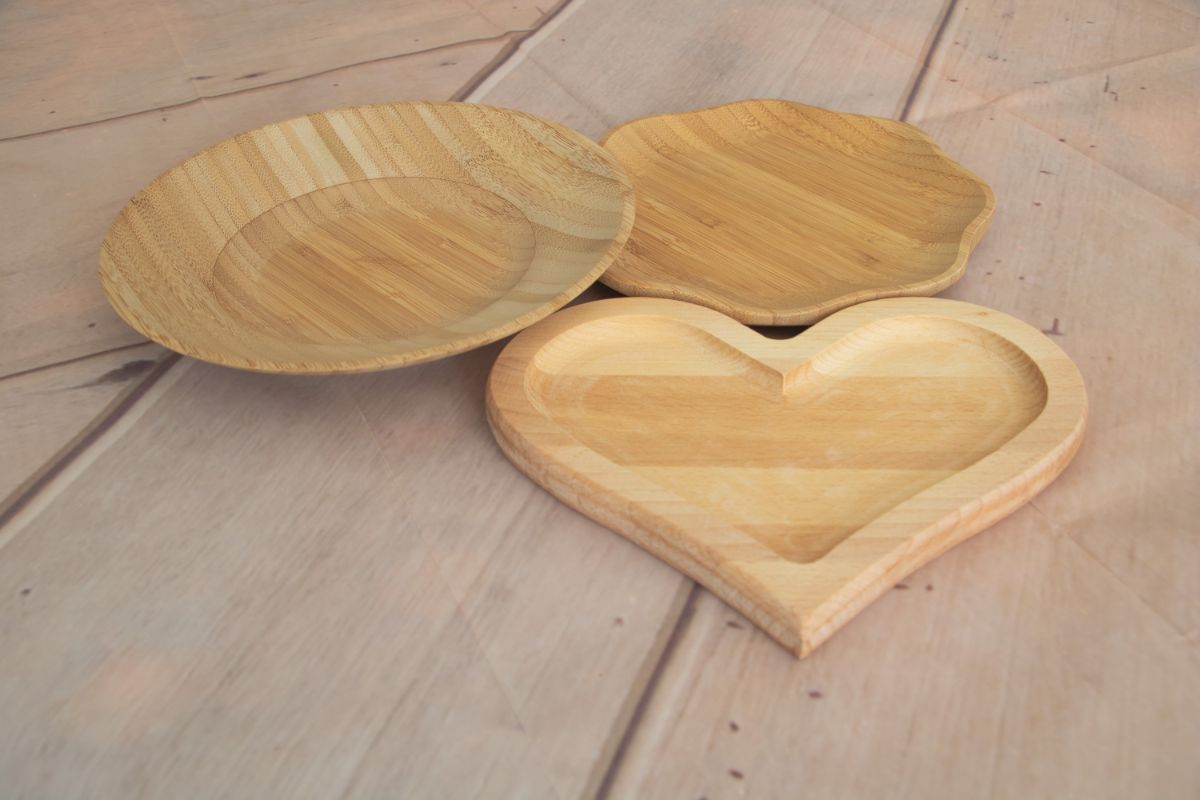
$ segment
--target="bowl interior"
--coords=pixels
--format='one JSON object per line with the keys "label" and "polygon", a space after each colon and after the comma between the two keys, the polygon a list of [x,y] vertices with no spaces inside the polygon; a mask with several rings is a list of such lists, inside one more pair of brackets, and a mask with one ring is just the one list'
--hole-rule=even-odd
{"label": "bowl interior", "polygon": [[242,134],[204,151],[160,177],[132,199],[113,224],[101,250],[101,276],[113,305],[136,329],[174,349],[217,363],[267,371],[332,372],[382,368],[446,355],[499,338],[553,311],[595,280],[619,250],[632,223],[632,193],[627,180],[608,154],[574,131],[519,112],[467,104],[410,103],[345,109],[298,118]]}
{"label": "bowl interior", "polygon": [[610,273],[619,288],[627,282],[658,287],[694,287],[767,316],[744,321],[770,324],[772,315],[824,304],[835,298],[934,281],[959,264],[963,244],[985,225],[992,198],[985,184],[954,163],[923,133],[903,123],[840,113],[784,101],[748,101],[700,111],[642,119],[616,129],[604,142],[628,170],[639,197],[637,225],[628,247]]}

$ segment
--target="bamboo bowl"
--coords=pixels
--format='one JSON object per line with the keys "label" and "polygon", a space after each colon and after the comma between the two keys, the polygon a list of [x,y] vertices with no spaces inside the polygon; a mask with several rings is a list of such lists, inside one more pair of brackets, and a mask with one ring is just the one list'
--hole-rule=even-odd
{"label": "bamboo bowl", "polygon": [[223,365],[266,372],[339,373],[384,369],[448,356],[498,339],[553,313],[598,278],[620,251],[633,225],[633,192],[628,180],[611,155],[573,130],[524,113],[474,104],[413,102],[348,108],[295,118],[235,136],[188,159],[143,188],[122,210],[102,242],[100,280],[113,308],[137,331],[175,351]]}
{"label": "bamboo bowl", "polygon": [[836,112],[783,100],[748,100],[690,112],[646,117],[618,125],[601,140],[629,173],[638,195],[637,221],[626,248],[601,280],[623,294],[679,299],[710,307],[751,325],[808,325],[841,308],[881,297],[935,294],[961,278],[970,251],[984,233],[996,202],[988,185],[948,157],[929,136],[904,122]]}

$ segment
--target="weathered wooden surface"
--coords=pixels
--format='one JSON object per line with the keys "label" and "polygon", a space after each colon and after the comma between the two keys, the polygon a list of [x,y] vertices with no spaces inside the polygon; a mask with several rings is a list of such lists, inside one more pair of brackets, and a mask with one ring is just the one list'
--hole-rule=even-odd
{"label": "weathered wooden surface", "polygon": [[76,444],[92,425],[105,415],[97,411],[121,403],[165,357],[167,351],[154,344],[146,343],[122,348],[74,363],[63,364],[9,377],[0,384],[0,414],[4,421],[4,434],[0,441],[0,514],[17,498],[21,496]]}
{"label": "weathered wooden surface", "polygon": [[531,29],[547,12],[530,0],[443,0],[439,2],[399,2],[380,0],[351,4],[336,0],[318,0],[301,4],[269,3],[247,5],[233,0],[199,3],[184,0],[108,0],[99,7],[62,0],[22,0],[0,8],[0,99],[6,111],[0,127],[0,139],[26,135],[198,102],[202,98],[211,98],[333,74],[352,66],[393,62],[442,49],[439,60],[454,60],[453,49],[467,42],[491,43],[496,50],[508,37]]}
{"label": "weathered wooden surface", "polygon": [[[0,169],[5,185],[0,272],[0,445],[9,513],[0,530],[0,784],[16,796],[216,795],[245,796],[796,796],[1194,797],[1200,789],[1194,743],[1200,738],[1200,539],[1196,539],[1200,349],[1189,332],[1197,315],[1200,10],[1187,0],[1014,5],[1006,2],[571,0],[560,8],[519,1],[345,5],[331,0],[306,9],[107,1],[100,8],[21,1],[0,10]],[[183,361],[141,372],[121,367],[159,350],[105,352],[140,341],[105,306],[94,279],[96,248],[116,209],[142,184],[201,146],[274,119],[350,102],[463,96],[543,114],[595,136],[626,118],[755,96],[776,96],[868,114],[908,117],[997,190],[998,212],[952,296],[994,307],[1048,330],[1081,367],[1092,400],[1089,432],[1075,464],[1030,507],[926,567],[801,663],[680,575],[536,489],[500,456],[483,422],[482,387],[497,346],[411,369],[339,380],[260,377]]]}

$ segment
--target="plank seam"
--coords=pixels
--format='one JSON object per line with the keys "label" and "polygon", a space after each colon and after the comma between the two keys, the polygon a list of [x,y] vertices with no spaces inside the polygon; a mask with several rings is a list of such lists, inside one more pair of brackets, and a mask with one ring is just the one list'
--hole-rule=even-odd
{"label": "plank seam", "polygon": [[123,351],[146,346],[155,343],[147,339],[129,344],[122,345],[69,358],[59,361],[32,367],[6,374],[0,376],[0,382],[8,380],[27,376],[56,368]]}
{"label": "plank seam", "polygon": [[[206,101],[269,89],[367,65],[417,56],[468,45],[480,44],[514,38],[523,38],[539,29],[542,21],[532,28],[507,31],[495,36],[463,40],[418,50],[351,63],[280,81],[211,95],[198,95],[194,98],[180,102],[124,113],[100,119],[36,131],[0,138],[0,142],[8,142],[88,127],[147,114],[154,114],[192,106]],[[506,45],[500,52],[507,52],[510,46]],[[457,99],[457,92],[449,99]],[[570,1],[564,0],[563,5]],[[555,8],[551,13],[557,13]]]}
{"label": "plank seam", "polygon": [[0,511],[0,528],[4,527],[36,496],[107,431],[175,364],[182,358],[179,354],[170,353],[139,383],[113,400],[76,438],[49,460],[40,472],[10,499]]}
{"label": "plank seam", "polygon": [[913,104],[922,86],[929,71],[932,60],[938,50],[949,21],[957,5],[957,0],[949,0],[932,36],[928,47],[898,117],[899,121],[907,121],[912,110]]}
{"label": "plank seam", "polygon": [[621,735],[616,748],[593,797],[597,800],[607,800],[610,796],[614,783],[627,754],[633,738],[641,723],[669,664],[694,616],[696,601],[701,590],[700,585],[693,580],[679,615],[676,619],[665,645],[634,707],[633,712]]}
{"label": "plank seam", "polygon": [[[972,113],[988,107],[994,113],[1001,113],[1034,131],[1052,139],[1058,144],[1075,154],[1081,156],[1094,166],[1110,174],[1152,197],[1175,211],[1194,219],[1200,219],[1200,214],[1182,206],[1140,181],[1137,177],[1123,172],[1108,163],[1099,159],[1087,149],[1064,141],[1053,132],[1029,116],[1020,113],[1015,109],[1000,104],[1004,99],[1019,93],[1012,93],[990,100],[986,100],[976,105],[947,112],[930,117],[923,117],[920,121],[922,125],[948,120],[960,115]],[[980,97],[978,93],[970,88],[960,84],[960,91]]]}
{"label": "plank seam", "polygon": [[522,31],[511,32],[517,34],[496,55],[491,61],[456,92],[451,96],[450,100],[459,101],[467,99],[494,73],[514,56],[525,42],[540,32],[557,17],[570,4],[572,0],[560,0],[552,8],[541,17],[535,25]]}

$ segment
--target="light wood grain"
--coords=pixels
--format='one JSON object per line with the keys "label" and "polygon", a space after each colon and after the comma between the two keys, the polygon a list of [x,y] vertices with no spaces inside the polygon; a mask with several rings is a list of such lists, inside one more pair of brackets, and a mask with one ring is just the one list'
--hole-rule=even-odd
{"label": "light wood grain", "polygon": [[752,100],[679,114],[653,116],[618,125],[600,140],[626,168],[639,197],[639,212],[628,245],[601,280],[623,294],[673,298],[711,307],[749,325],[807,325],[843,307],[882,297],[935,294],[962,277],[970,251],[985,231],[996,202],[989,187],[951,159],[926,134],[902,122],[836,112],[783,100]]}
{"label": "light wood grain", "polygon": [[357,107],[309,115],[251,131],[211,147],[169,171],[134,196],[114,222],[101,247],[99,277],[115,310],[138,331],[173,350],[212,362],[258,371],[320,373],[369,371],[443,357],[496,340],[553,312],[591,284],[609,265],[628,237],[634,214],[630,183],[610,156],[576,132],[530,115],[488,106],[457,103],[404,103]]}
{"label": "light wood grain", "polygon": [[[199,4],[185,0],[106,0],[98,7],[61,0],[18,0],[0,6],[0,105],[7,111],[0,119],[0,138],[21,136],[135,114],[334,73],[356,65],[380,65],[433,51],[438,60],[453,59],[453,47],[464,42],[489,42],[493,50],[501,49],[508,34],[533,28],[552,5],[520,0],[394,2],[390,0],[357,3],[351,11],[341,0],[315,0],[298,6],[284,3],[248,4],[224,0]],[[447,97],[441,94],[414,94],[396,84],[386,100]],[[290,109],[287,115],[321,108]]]}
{"label": "light wood grain", "polygon": [[1080,443],[1087,409],[1081,378],[1070,360],[1046,337],[1019,321],[976,306],[941,300],[893,299],[847,308],[791,341],[768,340],[718,313],[674,301],[622,299],[574,307],[519,335],[499,357],[489,382],[488,415],[498,443],[516,465],[559,498],[628,537],[704,584],[803,658],[863,608],[920,565],[1012,512],[1049,484],[1066,466]]}
{"label": "light wood grain", "polygon": [[[649,6],[639,0],[571,3],[555,22],[530,40],[506,67],[498,71],[475,99],[539,113],[597,138],[618,124],[647,115],[687,111],[751,97],[778,97],[854,113],[888,117],[897,115],[920,68],[923,50],[933,34],[944,6],[941,0],[866,2],[862,0],[782,3],[772,0],[660,0]],[[597,75],[596,64],[604,64],[603,75]]]}
{"label": "light wood grain", "polygon": [[[59,797],[121,794],[131,785],[148,794],[273,794],[314,797],[379,795],[378,779],[404,794],[428,793],[434,785],[521,787],[535,797],[553,793],[534,771],[534,750],[442,578],[419,529],[405,524],[406,493],[379,490],[370,476],[389,473],[386,458],[337,384],[273,380],[187,362],[163,378],[128,434],[101,441],[93,467],[74,481],[68,502],[47,507],[5,544],[0,562],[0,610],[6,658],[0,688],[5,714],[0,766],[9,793]],[[449,741],[434,736],[448,718],[462,720],[474,734]],[[257,500],[239,483],[256,474]],[[258,419],[252,436],[233,434],[251,419]],[[209,746],[179,748],[179,742],[200,740]]]}
{"label": "light wood grain", "polygon": [[[0,676],[0,770],[10,793],[60,797],[118,794],[131,785],[148,794],[326,797],[433,797],[464,792],[499,797],[580,796],[598,757],[612,751],[661,647],[662,614],[678,611],[669,569],[651,559],[636,560],[636,548],[550,498],[508,465],[486,432],[483,385],[498,346],[415,368],[332,380],[247,374],[183,359],[130,412],[136,423],[105,435],[86,455],[89,466],[62,477],[37,511],[4,528],[0,565],[0,649],[7,655]],[[445,487],[454,486],[460,500],[445,503]]]}
{"label": "light wood grain", "polygon": [[942,117],[987,107],[1002,109],[1139,186],[1200,217],[1200,182],[1193,178],[1200,169],[1200,123],[1195,112],[1200,83],[1200,8],[1194,2],[1189,12],[1156,0],[1134,8],[1103,0],[1085,0],[1066,8],[1045,3],[1011,8],[994,2],[964,3],[958,8],[936,65],[939,90],[937,100],[920,114],[933,125]]}
{"label": "light wood grain", "polygon": [[182,0],[164,0],[163,22],[180,45],[181,56],[191,69],[200,95],[207,96],[299,78],[351,65],[433,50],[473,40],[499,39],[507,33],[531,29],[554,8],[554,0],[440,0],[397,3],[393,0],[363,0],[350,6],[339,0],[320,0],[299,5],[272,3],[247,5],[237,0],[218,0],[200,5]]}
{"label": "light wood grain", "polygon": [[0,118],[0,138],[7,139],[194,100],[196,96],[187,67],[162,23],[158,4],[132,0],[106,0],[101,14],[97,6],[62,0],[18,0],[0,5],[0,105],[5,113]]}
{"label": "light wood grain", "polygon": [[[433,548],[445,579],[528,735],[539,743],[538,771],[549,776],[561,797],[592,797],[625,731],[647,680],[657,663],[688,589],[669,566],[643,555],[637,547],[556,500],[511,467],[491,439],[483,403],[485,380],[501,348],[496,344],[450,359],[407,369],[346,377],[348,392],[374,432],[391,466],[388,485],[405,487],[408,528],[419,531]],[[471,735],[454,719],[436,730],[435,737]],[[441,502],[449,486],[463,498],[461,502]],[[455,794],[455,784],[445,784],[445,792]]]}

